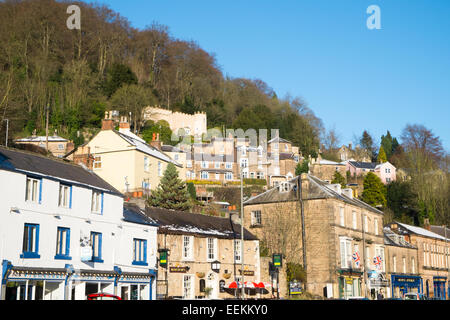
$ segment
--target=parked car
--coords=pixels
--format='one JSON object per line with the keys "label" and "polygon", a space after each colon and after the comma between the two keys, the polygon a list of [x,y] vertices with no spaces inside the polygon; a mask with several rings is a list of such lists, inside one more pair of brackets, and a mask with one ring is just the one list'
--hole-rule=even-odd
{"label": "parked car", "polygon": [[95,294],[90,294],[87,296],[87,300],[122,300],[120,297],[112,294],[104,293],[93,293]]}
{"label": "parked car", "polygon": [[420,293],[406,293],[404,296],[404,300],[427,300],[427,297],[424,295]]}

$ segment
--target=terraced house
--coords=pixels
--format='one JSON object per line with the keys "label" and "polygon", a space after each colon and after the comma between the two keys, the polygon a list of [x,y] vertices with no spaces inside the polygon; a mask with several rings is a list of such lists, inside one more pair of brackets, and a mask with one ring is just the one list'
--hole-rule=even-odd
{"label": "terraced house", "polygon": [[380,290],[388,291],[387,281],[370,282],[369,273],[374,270],[381,274],[385,274],[385,247],[382,230],[384,213],[353,197],[352,189],[341,189],[340,184],[329,184],[309,174],[302,175],[279,185],[245,201],[245,211],[244,225],[261,240],[261,245],[280,252],[286,257],[286,262],[298,263],[304,266],[306,273],[306,290],[314,294],[331,298],[343,298],[367,296],[372,292],[376,295]]}
{"label": "terraced house", "polygon": [[155,299],[156,257],[156,245],[157,225],[137,208],[123,209],[123,196],[119,191],[92,172],[78,165],[32,153],[0,147],[0,256],[2,275],[1,279],[0,296],[2,300],[84,300],[88,294],[101,292],[119,295],[124,299]]}

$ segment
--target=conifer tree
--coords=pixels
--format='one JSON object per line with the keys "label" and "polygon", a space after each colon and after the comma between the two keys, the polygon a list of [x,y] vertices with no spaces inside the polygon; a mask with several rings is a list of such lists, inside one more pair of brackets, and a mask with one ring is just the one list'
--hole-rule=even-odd
{"label": "conifer tree", "polygon": [[387,157],[385,152],[383,146],[380,146],[380,147],[377,159],[378,162],[381,163],[387,162]]}
{"label": "conifer tree", "polygon": [[162,177],[157,189],[154,191],[152,193],[148,200],[148,205],[155,207],[160,207],[168,209],[172,209],[176,210],[187,211],[191,208],[190,197],[185,184],[181,179],[179,179],[177,170],[174,164],[169,163]]}
{"label": "conifer tree", "polygon": [[346,188],[346,178],[337,171],[334,173],[333,180],[330,182],[333,184],[340,184],[342,188]]}
{"label": "conifer tree", "polygon": [[369,172],[364,179],[363,186],[364,188],[362,193],[361,200],[372,206],[379,206],[386,207],[387,202],[386,199],[386,188],[379,177],[375,174],[373,172]]}

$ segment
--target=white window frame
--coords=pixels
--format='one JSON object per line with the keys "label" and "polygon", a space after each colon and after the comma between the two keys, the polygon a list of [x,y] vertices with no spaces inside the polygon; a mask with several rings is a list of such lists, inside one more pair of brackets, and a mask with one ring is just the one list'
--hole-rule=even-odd
{"label": "white window frame", "polygon": [[216,172],[215,177],[216,180],[220,180],[220,175],[221,174],[217,173]]}
{"label": "white window frame", "polygon": [[29,177],[27,177],[26,180],[25,201],[30,202],[39,203],[40,193],[40,185],[42,182],[42,180]]}
{"label": "white window frame", "polygon": [[149,157],[145,156],[144,157],[144,170],[145,172],[149,172],[150,165],[150,161]]}
{"label": "white window frame", "polygon": [[100,214],[101,213],[102,203],[102,192],[92,190],[91,208],[91,212],[94,213]]}
{"label": "white window frame", "polygon": [[378,235],[379,234],[378,229],[378,219],[376,218],[374,218],[374,231],[375,235]]}
{"label": "white window frame", "polygon": [[191,168],[192,166],[192,160],[187,160],[186,162],[186,166],[187,168]]}
{"label": "white window frame", "polygon": [[64,208],[70,208],[71,194],[71,186],[62,184],[60,184],[59,187],[59,191],[58,206]]}
{"label": "white window frame", "polygon": [[209,178],[209,172],[205,171],[201,171],[201,179],[204,180],[208,180]]}
{"label": "white window frame", "polygon": [[232,169],[232,164],[233,163],[227,162],[225,166],[226,166],[226,169]]}
{"label": "white window frame", "polygon": [[208,161],[201,161],[201,168],[208,168],[209,166]]}
{"label": "white window frame", "polygon": [[206,249],[207,261],[210,262],[217,260],[218,254],[218,243],[217,238],[206,238]]}
{"label": "white window frame", "polygon": [[220,167],[221,163],[217,161],[214,163],[214,168],[216,169],[220,169]]}
{"label": "white window frame", "polygon": [[228,180],[233,180],[233,173],[231,172],[226,172],[225,175],[225,179]]}
{"label": "white window frame", "polygon": [[239,239],[234,239],[234,259],[235,263],[241,263],[241,252],[242,254],[241,245],[241,240]]}
{"label": "white window frame", "polygon": [[352,226],[355,231],[357,228],[357,215],[356,211],[352,211]]}
{"label": "white window frame", "polygon": [[187,261],[192,261],[193,259],[193,247],[194,237],[192,236],[188,236],[184,235],[182,238],[182,260]]}
{"label": "white window frame", "polygon": [[345,237],[340,237],[340,264],[342,269],[347,269],[351,268],[352,264],[351,239],[352,240],[351,238]]}
{"label": "white window frame", "polygon": [[255,210],[251,212],[251,225],[254,226],[258,226],[262,225],[262,215],[261,210]]}
{"label": "white window frame", "polygon": [[157,167],[158,171],[158,175],[159,177],[163,176],[162,164],[161,161],[158,161],[158,169]]}
{"label": "white window frame", "polygon": [[340,226],[345,227],[345,212],[344,207],[339,207],[339,220]]}

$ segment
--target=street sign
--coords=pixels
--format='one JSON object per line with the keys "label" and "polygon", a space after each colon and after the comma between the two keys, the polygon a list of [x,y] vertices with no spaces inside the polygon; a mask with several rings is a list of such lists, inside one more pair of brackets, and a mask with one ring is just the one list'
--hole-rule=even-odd
{"label": "street sign", "polygon": [[282,267],[282,254],[273,254],[273,266],[276,267]]}

